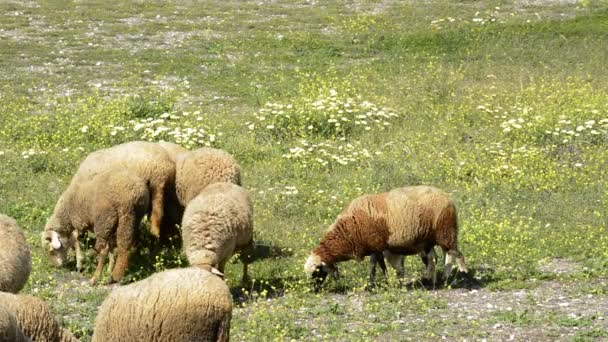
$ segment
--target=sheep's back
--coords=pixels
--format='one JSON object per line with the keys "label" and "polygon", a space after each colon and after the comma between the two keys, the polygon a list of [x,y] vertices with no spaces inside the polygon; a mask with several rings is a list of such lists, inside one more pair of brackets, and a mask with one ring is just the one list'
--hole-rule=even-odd
{"label": "sheep's back", "polygon": [[212,148],[201,148],[190,152],[181,154],[177,157],[176,166],[176,176],[175,180],[177,197],[182,205],[185,206],[206,187],[212,183],[221,182],[227,182],[241,185],[241,169],[234,157],[225,151]]}
{"label": "sheep's back", "polygon": [[5,215],[0,214],[0,291],[5,292],[17,293],[22,289],[27,282],[31,271],[31,255],[30,248],[23,231],[17,224],[15,220]]}
{"label": "sheep's back", "polygon": [[232,308],[232,297],[226,284],[218,277],[205,270],[197,268],[186,268],[169,270],[155,274],[141,281],[115,289],[106,299],[99,310],[95,323],[94,341],[215,341],[221,325],[226,324],[228,329]]}
{"label": "sheep's back", "polygon": [[253,236],[253,212],[251,200],[246,190],[239,186],[231,183],[216,183],[209,186],[189,203],[185,211],[182,224],[183,248],[191,264],[197,264],[208,263],[212,265],[220,265],[233,255],[235,248],[243,247],[249,243]]}
{"label": "sheep's back", "polygon": [[127,170],[147,181],[149,181],[151,186],[161,186],[164,184],[173,182],[175,175],[175,165],[165,149],[161,146],[155,143],[139,141],[135,141],[117,145],[112,147],[95,151],[88,155],[81,163],[71,182],[82,182],[83,179],[90,179],[99,174],[104,172],[120,170]]}
{"label": "sheep's back", "polygon": [[[390,233],[389,246],[408,246],[421,247],[417,244],[435,239],[436,231],[435,224],[442,213],[449,208],[453,207],[453,202],[446,193],[436,188],[425,186],[415,186],[394,189],[387,194],[388,220]],[[412,254],[418,251],[412,250]]]}

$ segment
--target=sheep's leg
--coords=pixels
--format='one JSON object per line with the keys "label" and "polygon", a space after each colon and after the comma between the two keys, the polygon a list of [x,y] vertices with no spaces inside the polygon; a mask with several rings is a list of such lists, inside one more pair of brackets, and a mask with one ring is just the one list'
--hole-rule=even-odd
{"label": "sheep's leg", "polygon": [[384,256],[389,263],[395,270],[399,279],[403,279],[405,276],[404,260],[404,256],[400,254],[396,254],[387,250],[383,252]]}
{"label": "sheep's leg", "polygon": [[377,252],[370,255],[370,273],[369,284],[370,288],[376,287],[375,286],[376,265],[379,264],[382,271],[385,277],[386,277],[386,266],[382,252]]}
{"label": "sheep's leg", "polygon": [[252,238],[251,240],[245,247],[241,248],[239,254],[239,258],[243,265],[243,270],[241,282],[243,285],[248,284],[250,280],[248,274],[248,265],[253,261],[254,255],[254,243]]}
{"label": "sheep's leg", "polygon": [[446,255],[444,270],[444,277],[446,281],[452,272],[453,262],[455,261],[458,267],[459,271],[464,273],[468,273],[468,269],[464,262],[464,257],[459,250],[454,248],[447,250]]}
{"label": "sheep's leg", "polygon": [[120,217],[116,237],[116,258],[112,273],[111,282],[119,282],[124,274],[128,264],[129,251],[133,241],[137,223],[139,222],[136,218],[135,212]]}
{"label": "sheep's leg", "polygon": [[111,277],[112,271],[114,269],[116,258],[116,252],[114,251],[110,251],[109,253],[109,257],[108,272],[110,275]]}
{"label": "sheep's leg", "polygon": [[99,280],[101,277],[106,258],[108,254],[110,249],[107,243],[105,243],[98,241],[98,246],[102,247],[97,249],[99,250],[98,257],[98,261],[97,266],[95,272],[93,276],[90,280],[89,282],[91,285],[95,285]]}
{"label": "sheep's leg", "polygon": [[425,266],[425,274],[423,278],[427,281],[433,282],[432,283],[433,288],[435,288],[436,282],[436,255],[433,247],[420,253],[420,256]]}
{"label": "sheep's leg", "polygon": [[154,237],[159,238],[160,236],[160,229],[164,212],[164,183],[163,185],[152,189],[151,198],[151,203],[150,232]]}
{"label": "sheep's leg", "polygon": [[79,234],[77,230],[74,230],[72,233],[73,244],[76,256],[76,268],[79,273],[82,269],[82,265],[84,258],[84,256],[82,252],[80,247]]}

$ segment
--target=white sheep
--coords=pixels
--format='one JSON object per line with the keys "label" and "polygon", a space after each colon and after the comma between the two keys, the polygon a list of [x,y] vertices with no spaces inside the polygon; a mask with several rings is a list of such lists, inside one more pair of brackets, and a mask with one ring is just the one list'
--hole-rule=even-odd
{"label": "white sheep", "polygon": [[59,267],[65,262],[69,248],[76,248],[77,263],[81,263],[82,253],[79,246],[78,237],[84,232],[91,230],[95,233],[96,239],[95,248],[99,254],[97,268],[89,283],[94,284],[100,279],[104,264],[109,253],[116,249],[116,263],[111,257],[110,270],[112,274],[110,282],[116,282],[121,279],[127,266],[129,250],[133,244],[136,231],[143,217],[148,211],[150,203],[150,196],[146,182],[129,171],[125,170],[116,170],[98,174],[87,180],[82,179],[78,182],[72,182],[59,199],[53,213],[41,235],[43,245],[50,254],[52,261]]}
{"label": "white sheep", "polygon": [[[304,265],[304,269],[307,274],[317,279],[317,284],[321,284],[328,274],[337,275],[336,263],[354,258],[361,260],[367,255],[374,255],[377,259],[385,249],[395,254],[410,255],[422,252],[427,256],[427,273],[434,272],[434,257],[433,246],[438,245],[447,253],[444,274],[446,278],[451,272],[454,258],[461,272],[468,272],[462,253],[458,250],[457,243],[458,226],[456,206],[447,193],[431,186],[413,186],[394,189],[386,193],[362,196],[354,199],[327,230],[318,247],[314,249]],[[397,270],[400,266],[394,265]]]}
{"label": "white sheep", "polygon": [[75,342],[78,341],[69,331],[63,328],[55,319],[53,314],[45,302],[35,297],[8,293],[0,292],[0,308],[4,308],[11,315],[15,318],[19,330],[25,336],[34,341]]}
{"label": "white sheep", "polygon": [[190,201],[185,211],[182,224],[183,250],[192,266],[215,268],[222,272],[227,261],[237,250],[242,251],[243,273],[243,282],[247,281],[247,269],[248,259],[253,243],[253,207],[247,191],[238,185],[231,183],[215,183],[206,187],[200,194]]}
{"label": "white sheep", "polygon": [[206,187],[210,184],[217,182],[228,182],[241,185],[241,168],[233,157],[225,151],[212,148],[201,148],[196,150],[179,154],[176,161],[176,175],[175,180],[177,197],[182,206],[185,206]]}
{"label": "white sheep", "polygon": [[114,289],[100,307],[95,322],[94,334],[92,340],[101,342],[114,341],[228,341],[232,311],[232,296],[225,282],[219,277],[206,270],[194,267],[179,269],[172,269],[157,273],[143,280]]}
{"label": "white sheep", "polygon": [[5,292],[17,293],[22,289],[27,282],[31,271],[31,252],[23,231],[17,224],[15,220],[5,215],[0,214],[0,291]]}
{"label": "white sheep", "polygon": [[9,311],[0,305],[0,341],[21,342],[31,342],[31,339],[25,336],[21,330],[14,315]]}

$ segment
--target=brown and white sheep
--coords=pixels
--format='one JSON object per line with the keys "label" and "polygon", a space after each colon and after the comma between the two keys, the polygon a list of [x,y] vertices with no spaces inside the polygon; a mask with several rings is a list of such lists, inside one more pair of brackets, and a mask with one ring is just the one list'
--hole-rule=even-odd
{"label": "brown and white sheep", "polygon": [[146,181],[125,170],[116,170],[94,175],[90,180],[81,179],[77,182],[72,182],[68,188],[61,196],[50,219],[41,235],[43,245],[50,254],[52,261],[59,267],[65,262],[69,248],[76,248],[77,263],[82,256],[80,249],[78,238],[81,233],[91,230],[95,233],[96,239],[95,248],[99,254],[97,268],[90,281],[93,285],[100,279],[104,264],[109,253],[116,249],[116,263],[109,268],[112,273],[110,281],[117,282],[122,278],[128,263],[129,248],[133,245],[136,230],[139,226],[142,218],[148,211],[150,203],[150,196]]}
{"label": "brown and white sheep", "polygon": [[241,185],[241,168],[233,156],[225,151],[217,149],[204,147],[187,153],[179,154],[176,161],[176,175],[175,179],[177,198],[183,207],[187,206],[189,202],[210,184],[218,182],[227,182]]}
{"label": "brown and white sheep", "polygon": [[15,220],[5,215],[0,214],[0,291],[5,292],[17,293],[22,289],[27,282],[31,271],[31,255],[30,248],[23,231],[17,224]]}
{"label": "brown and white sheep", "polygon": [[4,308],[16,321],[19,331],[26,337],[34,341],[74,342],[79,341],[66,329],[62,328],[45,302],[35,297],[8,293],[0,292],[0,308]]}
{"label": "brown and white sheep", "polygon": [[191,265],[210,269],[215,268],[222,272],[227,261],[236,251],[242,251],[243,273],[243,283],[247,280],[248,253],[252,251],[253,241],[253,207],[247,191],[236,184],[223,182],[209,185],[197,196],[190,201],[185,211],[182,224],[183,250]]}
{"label": "brown and white sheep", "polygon": [[[450,274],[454,259],[462,272],[468,272],[462,253],[458,249],[457,244],[458,224],[456,206],[447,193],[431,186],[413,186],[394,189],[385,193],[362,196],[354,199],[327,230],[318,247],[314,249],[306,261],[304,267],[306,273],[317,279],[317,284],[321,284],[328,274],[337,275],[336,263],[354,258],[361,261],[365,256],[375,254],[376,258],[385,250],[395,254],[410,255],[422,252],[430,256],[434,245],[439,245],[446,253],[445,277]],[[434,273],[434,259],[432,268]]]}
{"label": "brown and white sheep", "polygon": [[193,267],[180,269],[172,269],[157,273],[143,280],[114,289],[101,305],[96,318],[92,341],[160,341],[228,341],[232,311],[232,296],[225,282],[219,277],[204,269]]}

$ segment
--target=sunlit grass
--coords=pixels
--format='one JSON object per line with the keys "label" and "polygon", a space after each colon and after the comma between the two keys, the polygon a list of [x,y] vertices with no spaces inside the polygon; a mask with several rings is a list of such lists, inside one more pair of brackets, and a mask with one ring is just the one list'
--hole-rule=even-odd
{"label": "sunlit grass", "polygon": [[[461,228],[459,243],[469,265],[486,288],[497,291],[536,287],[539,280],[576,281],[608,277],[608,251],[606,166],[608,162],[608,73],[605,67],[607,10],[602,2],[523,7],[511,2],[462,2],[436,1],[424,7],[412,2],[356,2],[327,4],[310,0],[302,3],[263,3],[229,2],[191,5],[139,3],[129,6],[101,4],[9,3],[0,4],[0,75],[0,137],[0,212],[15,217],[27,232],[34,251],[33,272],[26,291],[47,299],[67,326],[86,341],[91,335],[96,308],[109,289],[80,284],[88,275],[52,268],[40,250],[38,233],[80,161],[91,151],[130,140],[171,141],[192,148],[211,146],[230,151],[243,167],[244,184],[254,198],[256,239],[272,252],[251,266],[252,287],[240,289],[240,264],[228,264],[226,273],[237,302],[231,331],[234,340],[374,340],[381,338],[439,339],[445,323],[428,313],[449,313],[448,303],[431,292],[400,289],[391,274],[389,284],[375,293],[366,293],[367,264],[350,261],[340,266],[343,278],[316,295],[303,275],[302,262],[338,213],[356,196],[413,184],[432,184],[451,193],[459,208]],[[556,317],[544,320],[525,311],[502,312],[483,318],[452,317],[451,326],[464,327],[447,337],[487,337],[484,328],[499,321],[524,326],[536,322],[563,326],[579,324],[579,320]],[[134,281],[160,269],[181,265],[175,249],[168,248],[151,257],[145,238],[126,277]],[[542,264],[557,257],[580,265],[574,274],[558,275],[541,271]],[[406,258],[408,277],[420,277],[423,267],[418,257]],[[601,295],[606,288],[596,285],[589,293]],[[603,335],[589,329],[585,336]]]}

